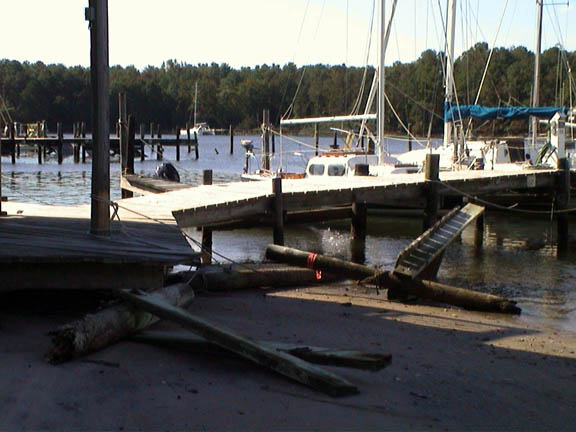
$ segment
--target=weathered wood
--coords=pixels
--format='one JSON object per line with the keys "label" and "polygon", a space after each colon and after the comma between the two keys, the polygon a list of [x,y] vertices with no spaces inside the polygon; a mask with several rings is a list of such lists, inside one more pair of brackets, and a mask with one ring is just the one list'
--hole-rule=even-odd
{"label": "weathered wood", "polygon": [[186,125],[186,132],[187,138],[186,136],[188,152],[189,154],[191,151],[191,138],[190,127],[190,123],[187,122]]}
{"label": "weathered wood", "polygon": [[[373,353],[356,350],[346,350],[312,346],[301,344],[282,343],[266,341],[258,341],[258,343],[294,356],[311,363],[353,368],[376,371],[387,367],[391,362],[392,356],[388,354]],[[227,352],[211,343],[189,332],[177,331],[159,331],[147,330],[131,336],[129,340],[195,352],[205,352],[219,354]]]}
{"label": "weathered wood", "polygon": [[[556,209],[561,211],[566,209],[570,200],[570,160],[566,158],[558,158],[557,167],[559,171],[558,176],[558,182],[556,194]],[[569,219],[568,214],[560,212],[561,213],[557,213],[557,252],[560,257],[565,256],[568,250],[569,228]]]}
{"label": "weathered wood", "polygon": [[279,245],[284,245],[284,208],[283,204],[282,183],[282,179],[279,175],[278,177],[273,178],[272,183],[274,198],[273,200],[274,204],[274,216],[273,239],[274,244]]}
{"label": "weathered wood", "polygon": [[11,123],[9,127],[9,140],[10,138],[9,145],[12,165],[16,163],[15,142],[15,124]]}
{"label": "weathered wood", "polygon": [[194,131],[194,142],[195,156],[195,160],[198,160],[199,158],[199,145],[197,133],[198,132]]}
{"label": "weathered wood", "polygon": [[61,122],[57,122],[57,135],[58,139],[57,148],[57,161],[60,166],[63,162],[63,127]]}
{"label": "weathered wood", "polygon": [[183,309],[172,305],[159,296],[142,293],[135,293],[118,289],[117,293],[119,297],[161,318],[175,322],[205,339],[225,349],[233,352],[257,364],[268,368],[292,379],[333,396],[342,396],[354,394],[358,392],[357,388],[346,380],[297,358],[293,356],[260,344],[248,338],[239,335],[225,328],[215,325],[200,317],[195,316]]}
{"label": "weathered wood", "polygon": [[350,263],[346,261],[275,245],[268,245],[266,252],[266,257],[273,260],[329,272],[333,272],[353,278],[365,278],[366,283],[374,283],[387,289],[391,298],[398,297],[398,291],[403,295],[413,295],[423,298],[462,307],[466,309],[517,314],[522,310],[516,306],[516,302],[501,297],[429,281],[406,278],[402,278],[390,272],[380,272],[375,268],[363,265]]}
{"label": "weathered wood", "polygon": [[232,125],[230,125],[229,128],[230,147],[230,154],[233,155],[234,151],[234,130]]}
{"label": "weathered wood", "polygon": [[176,149],[176,161],[180,161],[180,129],[177,125],[176,130],[176,141],[175,145]]}
{"label": "weathered wood", "polygon": [[[202,264],[210,264],[212,261],[213,234],[212,229],[207,227],[202,227],[202,243],[201,241],[202,248]],[[212,170],[203,170],[203,185],[211,185],[213,180],[213,175]]]}
{"label": "weathered wood", "polygon": [[90,232],[95,235],[106,236],[110,235],[110,158],[109,153],[110,147],[109,138],[110,134],[109,119],[109,62],[108,39],[108,0],[89,0],[89,6],[88,10],[90,23],[91,43],[91,70],[93,134],[92,163],[91,212]]}
{"label": "weathered wood", "polygon": [[262,148],[261,150],[262,154],[261,159],[262,157],[262,169],[266,171],[270,171],[270,147],[269,149],[270,144],[269,119],[269,110],[265,109],[263,110],[262,135]]}
{"label": "weathered wood", "polygon": [[426,194],[426,203],[424,211],[423,224],[423,231],[427,230],[435,224],[438,218],[439,202],[438,184],[436,183],[439,179],[439,163],[440,159],[439,154],[426,154],[425,167],[425,179],[427,183],[425,186]]}
{"label": "weathered wood", "polygon": [[[159,320],[157,316],[126,303],[121,303],[102,310],[96,313],[88,315],[81,320],[70,323],[52,332],[52,345],[45,357],[47,361],[55,364],[65,362],[77,357],[102,349],[120,340],[133,333],[141,330],[155,323]],[[192,302],[194,295],[193,291],[187,284],[176,284],[153,291],[155,296],[162,299],[166,304],[181,306],[185,306]]]}

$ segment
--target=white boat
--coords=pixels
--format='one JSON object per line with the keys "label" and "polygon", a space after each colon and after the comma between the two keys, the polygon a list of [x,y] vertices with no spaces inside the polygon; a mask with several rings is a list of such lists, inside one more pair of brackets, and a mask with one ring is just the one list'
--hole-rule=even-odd
{"label": "white boat", "polygon": [[215,130],[210,127],[207,122],[197,122],[197,100],[198,88],[198,84],[196,81],[195,88],[194,102],[193,117],[193,125],[188,129],[184,128],[180,130],[180,135],[187,135],[189,132],[191,137],[203,135],[215,135]]}

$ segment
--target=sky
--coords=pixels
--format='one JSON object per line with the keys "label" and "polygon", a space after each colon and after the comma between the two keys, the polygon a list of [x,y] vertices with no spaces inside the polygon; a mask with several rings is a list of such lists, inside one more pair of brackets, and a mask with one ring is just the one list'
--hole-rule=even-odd
{"label": "sky", "polygon": [[[373,0],[109,0],[109,25],[110,65],[135,66],[141,70],[149,65],[160,66],[164,60],[172,59],[190,64],[207,63],[226,63],[235,68],[265,64],[343,64],[361,66],[367,63],[376,64],[376,21],[373,27],[373,42],[368,56],[367,47]],[[0,57],[22,61],[89,66],[90,45],[88,24],[84,19],[84,10],[89,0],[3,0],[2,5],[2,23],[0,27]],[[536,0],[459,0],[457,17],[456,55],[480,40],[506,47],[522,45],[534,51],[536,19]],[[442,24],[438,6],[445,8],[446,0],[399,0],[386,55],[387,63],[414,61],[424,49],[443,50]],[[567,31],[568,23],[576,21],[576,5],[563,0],[545,0],[543,31],[543,49],[562,43],[570,51],[576,50],[576,30]],[[390,14],[392,0],[387,0],[386,12]]]}

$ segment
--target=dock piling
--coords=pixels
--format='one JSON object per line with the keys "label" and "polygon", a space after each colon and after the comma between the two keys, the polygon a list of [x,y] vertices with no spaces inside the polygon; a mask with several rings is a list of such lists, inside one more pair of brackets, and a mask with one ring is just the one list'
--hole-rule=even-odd
{"label": "dock piling", "polygon": [[234,151],[234,130],[232,125],[230,125],[229,128],[230,147],[230,155],[233,155]]}
{"label": "dock piling", "polygon": [[314,128],[314,142],[315,152],[315,156],[318,156],[319,152],[319,127],[318,123],[315,123]]}
{"label": "dock piling", "polygon": [[198,160],[199,158],[199,146],[197,133],[198,132],[194,131],[194,139],[195,155],[195,159]]}
{"label": "dock piling", "polygon": [[176,141],[175,145],[176,149],[176,161],[180,161],[180,129],[177,125],[176,128],[176,132],[175,130],[176,136]]}
{"label": "dock piling", "polygon": [[[211,264],[212,260],[213,234],[212,229],[207,227],[202,227],[202,263],[206,265]],[[203,170],[203,185],[212,185],[213,181],[213,170]]]}
{"label": "dock piling", "polygon": [[57,122],[57,134],[58,138],[57,149],[57,156],[58,164],[61,165],[63,161],[63,127],[61,122]]}
{"label": "dock piling", "polygon": [[351,261],[355,263],[362,264],[364,263],[366,258],[365,255],[366,235],[367,229],[367,208],[365,203],[359,202],[354,202],[351,208],[350,243]]}
{"label": "dock piling", "polygon": [[273,239],[273,243],[276,245],[284,246],[284,207],[283,203],[282,182],[282,176],[278,176],[272,179],[273,192],[274,196],[274,216]]}
{"label": "dock piling", "polygon": [[[567,209],[570,198],[570,161],[566,158],[558,158],[557,167],[559,171],[558,178],[556,196],[556,210],[559,211]],[[559,257],[565,256],[568,250],[569,221],[567,213],[557,213],[557,253]]]}
{"label": "dock piling", "polygon": [[423,232],[432,227],[436,222],[438,218],[439,202],[438,184],[435,182],[439,181],[439,168],[440,154],[426,154],[425,167],[425,178],[426,182],[425,187],[426,202],[424,210],[423,223]]}

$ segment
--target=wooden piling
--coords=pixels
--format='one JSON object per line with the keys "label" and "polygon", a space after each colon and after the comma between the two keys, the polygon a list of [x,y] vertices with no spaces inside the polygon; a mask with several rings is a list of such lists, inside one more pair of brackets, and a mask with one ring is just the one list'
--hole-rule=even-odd
{"label": "wooden piling", "polygon": [[198,160],[199,158],[199,146],[197,133],[198,132],[194,131],[194,139],[195,155],[195,159]]}
{"label": "wooden piling", "polygon": [[90,23],[91,45],[91,77],[93,125],[92,156],[91,218],[90,231],[92,235],[110,236],[110,148],[109,138],[110,134],[109,115],[109,61],[108,38],[108,0],[89,0],[89,7],[86,12]]}
{"label": "wooden piling", "polygon": [[81,149],[81,157],[82,163],[86,163],[86,152],[84,139],[86,138],[86,134],[85,127],[86,126],[85,122],[81,122],[80,128],[80,132],[82,140]]}
{"label": "wooden piling", "polygon": [[140,124],[140,160],[142,163],[145,159],[145,126],[142,122],[142,124]]}
{"label": "wooden piling", "polygon": [[408,128],[407,126],[408,132],[407,130],[408,147],[408,151],[412,151],[412,142],[410,133],[411,125],[413,124],[409,123],[408,124]]}
{"label": "wooden piling", "polygon": [[338,140],[337,133],[338,132],[334,131],[333,140],[332,149],[338,149]]}
{"label": "wooden piling", "polygon": [[273,190],[274,198],[274,216],[273,239],[273,243],[276,245],[284,246],[284,208],[283,201],[282,184],[282,180],[281,176],[276,176],[272,181]]}
{"label": "wooden piling", "polygon": [[350,230],[350,243],[351,261],[355,263],[363,264],[366,258],[365,254],[365,250],[367,226],[367,208],[365,203],[358,202],[354,202],[351,209],[352,211]]}
{"label": "wooden piling", "polygon": [[[117,123],[119,135],[119,150],[121,163],[122,175],[126,174],[127,158],[128,148],[127,117],[126,94],[122,92],[118,92],[118,109],[119,115]],[[122,197],[124,197],[124,191],[122,191]]]}
{"label": "wooden piling", "polygon": [[11,123],[10,128],[10,141],[9,146],[11,158],[11,163],[14,164],[16,163],[15,141],[15,125]]}
{"label": "wooden piling", "polygon": [[265,109],[263,111],[263,120],[262,127],[263,131],[262,136],[262,169],[266,171],[270,171],[270,149],[269,122],[269,110]]}
{"label": "wooden piling", "polygon": [[484,239],[484,226],[485,222],[484,218],[485,218],[484,214],[480,214],[482,215],[478,216],[475,222],[475,223],[474,243],[477,248],[482,248]]}
{"label": "wooden piling", "polygon": [[0,134],[0,217],[5,216],[8,214],[6,212],[2,210],[2,203],[4,199],[2,195],[2,157],[1,159],[3,141]]}
{"label": "wooden piling", "polygon": [[[212,260],[213,234],[212,228],[202,227],[202,254],[201,258],[203,264],[207,265],[211,264]],[[213,181],[213,174],[212,170],[203,170],[203,185],[212,185]]]}
{"label": "wooden piling", "polygon": [[233,155],[234,151],[234,130],[232,125],[229,125],[229,129],[230,147],[230,154]]}
{"label": "wooden piling", "polygon": [[[566,158],[559,158],[557,163],[558,173],[556,196],[556,210],[561,211],[567,209],[570,198],[570,160]],[[557,253],[559,257],[565,256],[568,250],[569,224],[568,214],[561,212],[557,214]]]}
{"label": "wooden piling", "polygon": [[189,154],[191,151],[191,136],[190,129],[190,125],[187,121],[186,126],[186,133],[187,137],[186,138],[187,142],[187,146],[188,152]]}
{"label": "wooden piling", "polygon": [[61,165],[63,161],[63,127],[61,122],[57,122],[57,135],[58,139],[57,148],[57,156],[58,164]]}
{"label": "wooden piling", "polygon": [[[134,174],[134,162],[135,130],[134,117],[131,115],[126,119],[122,121],[121,118],[121,137],[125,140],[120,144],[121,154],[121,169],[122,175]],[[130,198],[134,196],[133,192],[122,188],[121,193],[122,198]],[[126,114],[125,110],[122,114]]]}
{"label": "wooden piling", "polygon": [[272,146],[271,153],[273,155],[275,155],[275,136],[272,132],[271,137],[271,142]]}
{"label": "wooden piling", "polygon": [[438,183],[436,183],[439,179],[439,168],[440,154],[426,154],[425,165],[425,179],[427,182],[425,186],[426,202],[423,219],[423,231],[427,230],[435,224],[438,218],[439,202]]}
{"label": "wooden piling", "polygon": [[314,140],[315,152],[315,156],[318,156],[319,152],[319,127],[318,123],[315,123],[314,128]]}
{"label": "wooden piling", "polygon": [[175,144],[176,150],[176,161],[180,161],[180,129],[177,125],[176,127],[176,140]]}

